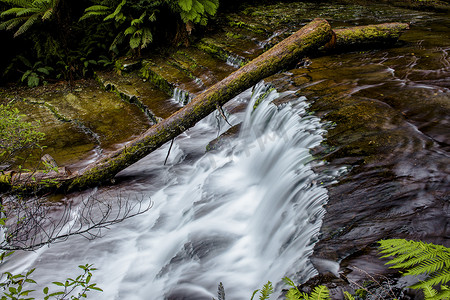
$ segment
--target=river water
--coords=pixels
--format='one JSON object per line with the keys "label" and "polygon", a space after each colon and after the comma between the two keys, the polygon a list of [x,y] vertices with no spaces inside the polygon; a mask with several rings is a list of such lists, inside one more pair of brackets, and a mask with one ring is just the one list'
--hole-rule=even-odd
{"label": "river water", "polygon": [[219,283],[223,282],[229,299],[244,299],[268,280],[277,283],[286,275],[303,281],[316,273],[308,259],[319,230],[328,192],[322,185],[332,179],[314,173],[310,164],[312,160],[310,149],[319,145],[325,132],[319,119],[307,113],[306,97],[293,96],[291,92],[284,95],[295,99],[284,105],[277,106],[270,101],[280,97],[275,90],[270,91],[265,99],[253,110],[254,104],[270,87],[262,83],[238,96],[224,108],[230,110],[234,106],[249,102],[247,110],[230,115],[228,121],[235,124],[242,122],[239,136],[222,145],[222,149],[204,153],[206,144],[229,127],[219,115],[212,114],[175,141],[166,165],[162,165],[168,151],[170,142],[137,164],[120,173],[117,179],[120,183],[112,190],[105,189],[91,191],[77,197],[85,197],[89,194],[101,199],[108,199],[108,194],[121,192],[122,197],[129,195],[141,195],[154,204],[148,212],[114,226],[103,237],[90,241],[77,236],[63,243],[40,249],[7,266],[17,271],[37,266],[36,276],[40,282],[49,282],[66,274],[81,262],[92,263],[101,270],[96,272],[95,279],[104,291],[94,299],[212,299]]}
{"label": "river water", "polygon": [[[339,268],[349,279],[359,279],[353,264],[370,272],[383,272],[382,264],[376,258],[375,242],[381,238],[394,237],[416,238],[449,245],[449,143],[450,47],[448,15],[411,12],[401,17],[412,22],[412,28],[395,48],[330,55],[311,59],[313,63],[267,78],[279,92],[261,83],[238,96],[224,107],[231,125],[242,123],[239,134],[221,138],[214,150],[206,152],[207,144],[231,127],[215,112],[175,140],[165,165],[170,142],[119,174],[114,185],[91,190],[61,199],[76,204],[91,196],[102,201],[110,201],[119,195],[131,202],[137,194],[153,207],[143,214],[112,226],[99,239],[89,240],[77,236],[34,252],[17,252],[2,265],[2,271],[22,272],[36,266],[35,278],[41,285],[75,275],[78,264],[91,263],[98,268],[93,279],[105,292],[92,294],[92,299],[210,299],[216,296],[217,285],[222,281],[228,299],[249,299],[253,291],[271,280],[278,292],[284,287],[280,279],[287,275],[300,284],[320,272],[336,272]],[[399,16],[376,10],[379,21],[392,21]],[[374,22],[367,14],[353,16],[352,23]],[[267,96],[254,110],[254,103],[263,93]],[[326,162],[318,162],[314,157],[326,158]],[[314,255],[314,267],[309,258]]]}

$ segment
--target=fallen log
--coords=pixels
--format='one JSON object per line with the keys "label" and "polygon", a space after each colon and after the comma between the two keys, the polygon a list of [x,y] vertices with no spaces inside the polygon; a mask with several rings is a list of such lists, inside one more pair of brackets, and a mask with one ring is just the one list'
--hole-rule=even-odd
{"label": "fallen log", "polygon": [[388,45],[396,42],[402,33],[409,28],[409,24],[403,23],[385,23],[383,24],[379,24],[353,27],[333,30],[333,37],[324,47],[325,50],[340,51],[349,49],[352,50],[383,45]]}
{"label": "fallen log", "polygon": [[308,53],[321,47],[331,39],[332,31],[328,22],[322,19],[315,19],[295,33],[219,82],[200,94],[187,105],[180,110],[161,122],[151,127],[147,131],[124,147],[88,166],[84,170],[67,174],[61,174],[57,172],[44,173],[39,171],[31,174],[12,173],[0,175],[0,184],[19,191],[56,190],[68,191],[97,185],[113,178],[117,173],[146,156],[153,151],[194,125],[199,121],[237,95],[261,80],[293,64]]}

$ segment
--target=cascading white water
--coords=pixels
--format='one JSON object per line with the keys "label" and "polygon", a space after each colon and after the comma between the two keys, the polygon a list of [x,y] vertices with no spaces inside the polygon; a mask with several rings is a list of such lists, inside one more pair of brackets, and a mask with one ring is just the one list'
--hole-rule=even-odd
{"label": "cascading white water", "polygon": [[245,60],[244,58],[238,55],[231,54],[227,57],[226,64],[227,64],[231,66],[236,68],[240,68],[243,64]]}
{"label": "cascading white water", "polygon": [[183,106],[190,102],[192,99],[192,97],[188,92],[176,87],[173,92],[173,101]]}
{"label": "cascading white water", "polygon": [[[216,118],[214,113],[177,139],[172,149],[167,165],[162,165],[169,146],[163,147],[121,173],[119,177],[130,176],[123,194],[139,194],[152,199],[154,206],[148,212],[114,226],[101,238],[91,241],[76,236],[63,243],[40,249],[35,253],[19,254],[1,267],[16,273],[37,266],[35,277],[42,284],[72,276],[77,264],[92,263],[100,270],[95,272],[93,280],[104,289],[103,293],[92,294],[92,299],[210,299],[216,295],[218,282],[223,282],[227,299],[249,299],[253,291],[269,280],[273,282],[279,292],[282,287],[281,280],[286,275],[299,283],[316,273],[308,260],[321,222],[328,191],[320,185],[320,176],[314,173],[310,164],[312,159],[309,150],[321,142],[323,132],[319,118],[307,114],[305,98],[300,98],[278,107],[270,102],[279,96],[275,90],[269,92],[264,83],[255,86],[250,102],[250,89],[235,98],[234,103],[249,102],[247,112],[230,115],[229,121],[235,124],[242,121],[240,135],[223,144],[221,149],[204,154],[205,145],[217,135],[215,126]],[[103,198],[116,191],[103,188],[92,192]],[[268,95],[254,110],[254,102],[264,93]]]}

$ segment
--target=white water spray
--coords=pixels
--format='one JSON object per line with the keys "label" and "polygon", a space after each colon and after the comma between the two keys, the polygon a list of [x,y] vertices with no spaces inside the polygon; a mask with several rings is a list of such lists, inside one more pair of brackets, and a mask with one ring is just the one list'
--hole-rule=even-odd
{"label": "white water spray", "polygon": [[[318,183],[321,179],[311,170],[309,150],[321,143],[323,131],[318,118],[307,114],[304,96],[279,107],[270,102],[278,97],[276,90],[269,92],[263,83],[255,87],[246,112],[232,115],[229,121],[235,124],[243,119],[240,135],[224,144],[220,150],[203,154],[207,142],[216,136],[213,114],[176,140],[166,166],[162,165],[168,149],[166,145],[135,165],[122,172],[120,176],[135,176],[126,185],[127,192],[148,195],[154,203],[154,207],[146,213],[114,226],[101,238],[91,241],[78,237],[18,258],[7,266],[16,272],[37,266],[36,276],[42,284],[70,276],[78,264],[92,263],[98,268],[93,279],[105,292],[92,295],[92,299],[125,299],[129,300],[156,299],[210,299],[215,296],[218,282],[224,283],[227,299],[249,299],[253,291],[269,280],[274,282],[278,293],[283,286],[280,282],[285,275],[298,282],[303,281],[316,273],[308,259],[321,224],[328,191]],[[235,98],[233,102],[248,101],[250,90]],[[269,94],[254,110],[255,101],[264,93]],[[100,188],[98,196],[102,198],[107,192]]]}

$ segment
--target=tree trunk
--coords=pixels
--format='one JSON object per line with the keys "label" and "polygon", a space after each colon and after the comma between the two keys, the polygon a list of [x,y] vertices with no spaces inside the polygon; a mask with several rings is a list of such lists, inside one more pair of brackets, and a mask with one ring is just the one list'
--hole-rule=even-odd
{"label": "tree trunk", "polygon": [[385,23],[382,24],[359,26],[341,29],[337,29],[333,30],[334,34],[330,42],[326,44],[324,48],[327,50],[339,51],[348,49],[353,50],[357,49],[391,44],[397,41],[400,36],[405,30],[409,29],[409,25],[405,23]]}
{"label": "tree trunk", "polygon": [[32,191],[53,190],[69,191],[97,185],[102,182],[110,180],[120,171],[143,158],[153,151],[194,125],[215,110],[237,95],[261,80],[291,65],[307,54],[327,44],[327,49],[334,49],[338,47],[364,44],[375,41],[391,41],[398,38],[403,30],[407,29],[408,25],[399,23],[363,26],[346,29],[340,29],[333,33],[330,26],[325,20],[315,19],[295,33],[275,46],[197,96],[187,105],[180,110],[161,122],[153,126],[140,136],[132,141],[126,146],[91,164],[81,171],[71,173],[62,168],[57,171],[46,173],[39,171],[32,173],[22,174],[16,173],[0,174],[0,186],[19,191]]}

